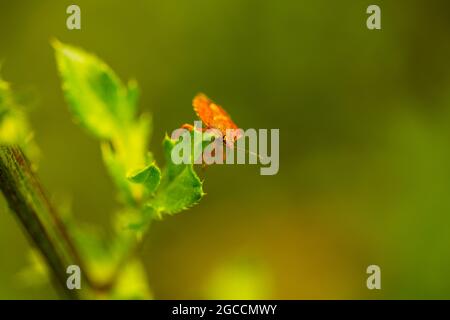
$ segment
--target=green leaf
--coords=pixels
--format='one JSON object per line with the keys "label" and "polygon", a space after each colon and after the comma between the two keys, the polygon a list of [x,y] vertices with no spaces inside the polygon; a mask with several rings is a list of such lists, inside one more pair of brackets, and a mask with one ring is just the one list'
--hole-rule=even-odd
{"label": "green leaf", "polygon": [[129,81],[127,85],[123,83],[110,67],[94,55],[72,46],[53,41],[58,67],[63,83],[63,90],[76,121],[102,141],[102,155],[109,172],[119,190],[120,199],[127,204],[134,204],[140,201],[144,197],[145,189],[143,185],[133,184],[127,179],[127,174],[152,162],[152,155],[147,151],[151,130],[151,118],[147,113],[137,117],[137,103],[139,96],[139,91],[136,81]]}
{"label": "green leaf", "polygon": [[27,118],[22,106],[18,104],[12,91],[9,84],[0,78],[0,145],[19,145],[26,153],[28,157],[35,161],[37,160],[38,153],[38,149],[33,140],[33,135]]}
{"label": "green leaf", "polygon": [[[128,209],[123,210],[118,212],[115,217],[114,222],[115,229],[118,237],[125,240],[131,237],[140,239],[144,234],[150,225],[152,220],[155,216],[155,210],[151,207],[147,206],[143,206],[140,210]],[[130,231],[132,232],[130,235]]]}
{"label": "green leaf", "polygon": [[173,163],[171,157],[171,151],[177,142],[172,140],[166,136],[163,143],[164,150],[166,161],[166,166],[163,172],[160,187],[159,187],[155,197],[149,204],[159,212],[163,212],[169,214],[174,214],[186,209],[198,203],[204,194],[201,181],[195,172],[192,164],[182,164],[178,165]]}
{"label": "green leaf", "polygon": [[140,170],[134,172],[130,175],[128,177],[132,182],[142,184],[144,185],[148,194],[153,194],[156,190],[159,185],[161,178],[161,171],[154,162],[146,167]]}
{"label": "green leaf", "polygon": [[134,199],[132,188],[129,182],[125,177],[126,170],[122,162],[114,151],[109,143],[105,142],[101,144],[101,149],[103,160],[105,164],[108,169],[110,175],[114,181],[119,191],[119,196],[121,201],[127,203],[133,203]]}
{"label": "green leaf", "polygon": [[130,93],[111,68],[95,56],[75,47],[61,43],[56,40],[52,42],[55,51],[58,68],[63,82],[63,90],[72,112],[78,122],[92,133],[100,138],[112,139],[124,127],[128,126],[135,116],[136,110],[137,86],[134,84]]}
{"label": "green leaf", "polygon": [[5,145],[14,144],[19,144],[25,142],[28,130],[28,126],[24,115],[15,105],[11,90],[9,84],[0,79],[0,143]]}

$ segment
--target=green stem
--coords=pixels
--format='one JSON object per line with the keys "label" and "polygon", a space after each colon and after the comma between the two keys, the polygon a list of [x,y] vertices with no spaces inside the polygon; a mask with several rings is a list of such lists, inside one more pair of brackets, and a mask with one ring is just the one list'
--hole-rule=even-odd
{"label": "green stem", "polygon": [[66,285],[67,277],[66,270],[69,265],[78,265],[83,270],[81,260],[74,245],[54,209],[50,204],[28,161],[19,147],[13,146],[0,146],[0,189],[3,193],[11,210],[14,212],[21,223],[26,233],[37,247],[45,258],[48,266],[52,270],[53,279],[58,289],[66,298],[73,299],[79,298],[78,290],[69,290]]}

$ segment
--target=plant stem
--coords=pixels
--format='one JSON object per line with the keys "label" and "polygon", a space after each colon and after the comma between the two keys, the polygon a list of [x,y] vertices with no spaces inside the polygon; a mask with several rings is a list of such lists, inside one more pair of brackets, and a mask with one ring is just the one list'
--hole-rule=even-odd
{"label": "plant stem", "polygon": [[37,247],[45,258],[48,266],[52,270],[53,279],[58,289],[66,298],[73,299],[79,298],[77,290],[68,290],[66,283],[67,278],[66,269],[69,265],[79,265],[82,270],[81,260],[74,245],[54,209],[50,204],[28,161],[19,147],[15,146],[0,146],[0,189],[3,193],[11,210],[14,212],[21,223],[26,233]]}

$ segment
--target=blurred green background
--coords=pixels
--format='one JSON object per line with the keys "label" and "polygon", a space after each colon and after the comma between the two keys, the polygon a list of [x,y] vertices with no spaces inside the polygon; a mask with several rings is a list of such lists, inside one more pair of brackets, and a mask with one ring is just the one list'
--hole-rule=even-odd
{"label": "blurred green background", "polygon": [[[259,166],[213,166],[199,172],[204,179],[207,195],[199,205],[187,211],[154,224],[141,252],[155,298],[275,298],[279,299],[392,298],[450,298],[450,67],[450,5],[448,1],[276,0],[170,0],[86,1],[19,0],[0,2],[0,57],[3,61],[2,76],[27,97],[30,117],[42,155],[38,171],[43,183],[56,203],[70,204],[75,215],[81,221],[105,226],[116,206],[114,188],[102,163],[98,143],[73,123],[61,91],[50,41],[53,37],[95,53],[109,64],[123,79],[136,78],[142,90],[140,107],[153,113],[154,129],[151,147],[159,163],[163,163],[161,143],[164,134],[195,118],[191,105],[192,97],[201,90],[224,106],[241,128],[280,128],[280,172],[274,176],[259,176]],[[29,286],[17,275],[27,264],[29,244],[15,218],[8,212],[2,199],[0,203],[0,298],[58,298],[51,285]],[[366,28],[366,7],[371,4],[380,4],[382,12],[382,31],[371,31]],[[82,31],[66,30],[66,8],[73,2],[81,6]],[[366,269],[371,263],[381,266],[382,291],[366,289]]]}

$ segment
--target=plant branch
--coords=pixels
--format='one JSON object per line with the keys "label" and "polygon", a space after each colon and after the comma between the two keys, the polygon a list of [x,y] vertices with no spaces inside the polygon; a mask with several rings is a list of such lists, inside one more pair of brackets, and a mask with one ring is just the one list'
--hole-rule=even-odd
{"label": "plant branch", "polygon": [[75,264],[80,266],[83,271],[81,260],[74,245],[54,209],[50,204],[28,161],[19,147],[15,146],[0,146],[0,189],[3,193],[11,210],[14,212],[21,223],[26,233],[38,248],[46,260],[48,266],[52,272],[54,282],[61,293],[66,297],[70,299],[79,298],[76,290],[68,290],[66,286],[67,275],[66,270],[67,266]]}

